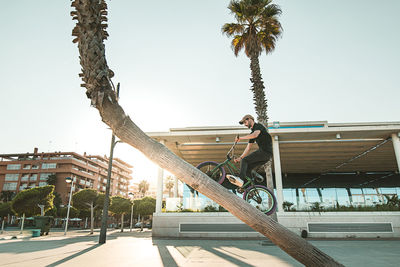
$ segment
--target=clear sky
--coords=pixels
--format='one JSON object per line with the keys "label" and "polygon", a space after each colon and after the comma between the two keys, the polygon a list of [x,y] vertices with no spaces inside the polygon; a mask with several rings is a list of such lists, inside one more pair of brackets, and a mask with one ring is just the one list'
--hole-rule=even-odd
{"label": "clear sky", "polygon": [[[249,59],[242,53],[236,59],[230,47],[230,39],[221,34],[221,26],[227,22],[234,22],[233,16],[229,13],[227,0],[119,1],[107,1],[109,9],[109,38],[105,43],[109,67],[116,73],[114,83],[121,82],[120,103],[132,119],[145,131],[166,131],[170,128],[194,126],[224,126],[237,125],[237,121],[246,113],[254,114],[250,84]],[[282,7],[281,21],[284,31],[272,54],[260,56],[260,64],[269,105],[268,112],[271,121],[303,121],[354,122],[399,121],[400,77],[400,0],[373,1],[367,0],[334,1],[306,0],[281,0],[275,2]],[[70,16],[70,1],[52,0],[33,1],[29,0],[8,1],[0,0],[2,11],[0,18],[1,39],[0,60],[1,124],[0,153],[32,152],[35,146],[41,151],[73,151],[81,153],[108,155],[111,133],[101,121],[96,109],[92,108],[78,77],[80,70],[77,45],[72,43],[71,32],[75,23]],[[115,155],[135,166],[134,171],[135,180],[148,179],[152,182],[156,176],[155,166],[142,159],[139,153],[125,144],[117,144]]]}

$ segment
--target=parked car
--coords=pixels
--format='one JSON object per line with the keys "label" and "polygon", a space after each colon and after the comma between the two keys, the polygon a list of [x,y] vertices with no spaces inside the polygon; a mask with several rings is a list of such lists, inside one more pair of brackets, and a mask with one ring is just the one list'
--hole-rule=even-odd
{"label": "parked car", "polygon": [[[152,227],[152,222],[147,222],[149,223],[145,223],[143,226],[144,228],[148,228],[151,229]],[[135,228],[141,228],[142,222],[139,222],[135,224],[134,227]]]}

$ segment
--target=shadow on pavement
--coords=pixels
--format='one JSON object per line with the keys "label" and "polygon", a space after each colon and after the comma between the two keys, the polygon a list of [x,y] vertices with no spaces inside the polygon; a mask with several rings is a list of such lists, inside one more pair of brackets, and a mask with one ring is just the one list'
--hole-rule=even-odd
{"label": "shadow on pavement", "polygon": [[[55,249],[71,244],[82,242],[86,242],[91,241],[98,242],[99,235],[85,235],[83,236],[77,236],[69,237],[59,236],[62,238],[56,240],[52,239],[48,240],[43,238],[44,239],[37,239],[33,238],[16,240],[12,242],[0,243],[0,255],[3,253],[10,253],[19,254],[39,251]],[[107,234],[107,240],[117,239],[119,235],[115,233]],[[27,243],[29,245],[21,246],[21,242]]]}
{"label": "shadow on pavement", "polygon": [[[164,266],[178,266],[171,255],[167,247],[173,247],[185,258],[189,258],[190,253],[195,250],[202,250],[210,253],[231,263],[236,266],[250,267],[255,266],[247,263],[245,258],[239,255],[235,257],[232,256],[232,252],[227,251],[225,248],[230,247],[234,247],[245,251],[252,252],[267,253],[275,256],[276,253],[272,253],[268,247],[273,247],[273,250],[281,250],[274,245],[270,240],[256,240],[235,242],[235,240],[208,240],[174,239],[152,238],[153,246],[157,246]],[[291,256],[285,256],[283,260],[288,260]],[[243,260],[239,259],[243,258]]]}
{"label": "shadow on pavement", "polygon": [[102,245],[100,244],[96,244],[92,246],[76,253],[58,261],[48,265],[45,267],[50,267],[57,266],[70,260],[74,258],[84,254],[92,250],[97,248],[98,247]]}
{"label": "shadow on pavement", "polygon": [[[163,245],[157,245],[157,247],[159,251],[160,256],[163,264],[163,266],[174,267],[178,267],[178,266],[174,259],[170,253],[167,247]],[[154,242],[153,243],[154,245]]]}

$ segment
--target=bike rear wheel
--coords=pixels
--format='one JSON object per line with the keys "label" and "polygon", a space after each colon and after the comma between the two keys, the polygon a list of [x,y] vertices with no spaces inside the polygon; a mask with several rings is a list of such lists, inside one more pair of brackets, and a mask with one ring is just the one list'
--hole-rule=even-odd
{"label": "bike rear wheel", "polygon": [[205,161],[207,162],[200,163],[197,167],[198,169],[207,175],[212,179],[217,182],[217,183],[222,184],[225,178],[225,171],[223,167],[221,166],[217,167],[219,163],[211,161]]}
{"label": "bike rear wheel", "polygon": [[243,196],[243,199],[250,204],[258,209],[262,212],[268,215],[272,214],[275,211],[276,207],[276,201],[275,197],[271,192],[270,190],[263,186],[257,185],[247,188]]}

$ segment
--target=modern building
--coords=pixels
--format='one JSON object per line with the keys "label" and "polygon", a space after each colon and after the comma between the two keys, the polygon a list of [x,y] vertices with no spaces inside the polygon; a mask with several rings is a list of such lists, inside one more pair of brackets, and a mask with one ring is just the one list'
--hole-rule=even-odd
{"label": "modern building", "polygon": [[[72,152],[39,152],[36,147],[33,153],[0,154],[0,190],[5,191],[18,192],[24,189],[47,185],[47,178],[52,174],[56,175],[55,191],[60,194],[64,204],[68,203],[69,196],[71,188],[71,184],[66,183],[65,177],[73,177],[74,181],[73,193],[86,188],[91,188],[101,192],[105,192],[107,180],[108,160],[107,156],[89,155],[82,155]],[[132,166],[120,159],[114,157],[111,179],[111,183],[110,194],[128,197],[128,193],[129,181],[131,180]]]}
{"label": "modern building", "polygon": [[[385,203],[387,197],[400,195],[400,122],[352,123],[329,123],[325,121],[316,122],[274,122],[269,124],[269,131],[273,139],[273,170],[275,194],[278,204],[278,221],[296,232],[306,229],[311,232],[310,223],[321,222],[328,223],[326,231],[334,231],[335,224],[330,228],[329,223],[370,222],[380,222],[390,224],[391,233],[385,236],[400,236],[400,220],[399,212],[359,212],[355,214],[351,212],[335,214],[327,212],[314,216],[310,214],[312,206],[316,203],[327,208],[335,205],[364,207]],[[224,161],[236,135],[246,135],[250,131],[241,125],[232,127],[196,127],[172,129],[168,132],[147,133],[153,138],[163,143],[178,156],[194,166],[204,161]],[[190,232],[182,232],[182,224],[189,223],[203,225],[208,222],[217,223],[221,220],[234,223],[241,223],[227,215],[207,215],[195,214],[186,219],[185,214],[162,213],[158,203],[154,218],[153,231],[156,235],[167,236],[213,236],[213,234],[194,229]],[[286,212],[283,208],[284,201],[293,203],[292,208],[302,212]],[[244,150],[246,143],[238,143],[236,150],[239,154]],[[160,170],[159,185],[162,185],[162,170]],[[355,227],[362,227],[356,223]]]}

